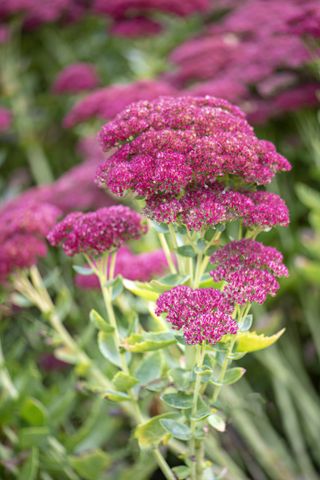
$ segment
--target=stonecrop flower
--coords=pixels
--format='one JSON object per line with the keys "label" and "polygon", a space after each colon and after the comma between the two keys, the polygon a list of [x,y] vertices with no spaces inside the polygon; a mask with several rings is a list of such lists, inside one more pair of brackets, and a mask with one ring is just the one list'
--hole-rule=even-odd
{"label": "stonecrop flower", "polygon": [[56,246],[61,245],[64,251],[69,257],[79,253],[84,253],[95,256],[118,249],[126,242],[133,239],[139,239],[147,230],[147,226],[140,215],[128,207],[120,205],[100,209],[94,212],[85,213],[79,212],[73,212],[68,215],[52,229],[47,238],[51,245]]}
{"label": "stonecrop flower", "polygon": [[211,256],[210,261],[216,267],[210,273],[215,282],[223,281],[227,282],[224,290],[225,295],[233,302],[240,304],[250,303],[254,302],[261,303],[265,302],[267,295],[275,295],[279,288],[279,284],[276,278],[281,277],[288,276],[288,271],[286,267],[283,263],[283,256],[276,248],[264,246],[262,243],[249,239],[245,239],[237,241],[233,241],[220,248]]}
{"label": "stonecrop flower", "polygon": [[[117,253],[115,269],[115,276],[120,275],[125,278],[130,280],[137,281],[147,282],[156,277],[163,276],[168,269],[168,264],[165,256],[162,250],[158,250],[139,254],[135,254],[125,247],[121,247]],[[82,275],[78,274],[76,277],[76,284],[80,287],[86,289],[99,289],[100,285],[96,275]]]}
{"label": "stonecrop flower", "polygon": [[218,343],[225,334],[236,334],[238,327],[236,321],[231,316],[233,309],[232,305],[223,293],[212,288],[204,289],[193,289],[187,286],[178,286],[161,294],[157,301],[156,308],[156,315],[167,314],[166,319],[177,330],[182,330],[185,339],[188,344],[199,344],[206,342],[213,344]]}
{"label": "stonecrop flower", "polygon": [[176,91],[174,87],[163,81],[149,80],[142,80],[126,84],[116,84],[101,88],[93,91],[83,98],[78,101],[71,109],[64,119],[64,125],[67,129],[78,124],[94,118],[105,120],[111,119],[131,103],[141,100],[151,100],[160,96],[167,95],[174,95]]}
{"label": "stonecrop flower", "polygon": [[276,194],[263,191],[236,191],[229,188],[224,188],[223,184],[216,183],[208,187],[199,187],[192,189],[187,189],[185,194],[179,197],[158,195],[147,199],[144,211],[148,217],[160,223],[175,223],[186,226],[190,230],[200,230],[204,228],[241,219],[245,226],[259,230],[266,230],[275,226],[287,226],[289,222],[289,213],[284,201]]}
{"label": "stonecrop flower", "polygon": [[10,128],[12,120],[12,116],[10,111],[7,109],[3,107],[0,107],[0,133],[2,132],[6,132]]}
{"label": "stonecrop flower", "polygon": [[59,209],[52,205],[25,201],[22,197],[12,205],[5,205],[0,211],[0,282],[5,281],[10,274],[16,270],[30,267],[36,263],[38,258],[46,256],[47,250],[45,236],[55,223],[60,213]]}
{"label": "stonecrop flower", "polygon": [[86,63],[76,63],[68,66],[61,71],[58,75],[54,82],[53,87],[53,91],[56,93],[75,93],[80,92],[84,90],[90,90],[98,86],[100,82],[97,72],[94,66],[90,64]]}
{"label": "stonecrop flower", "polygon": [[257,138],[241,110],[224,100],[213,97],[164,97],[151,101],[143,101],[130,105],[112,121],[104,126],[99,134],[103,146],[106,150],[116,146],[117,151],[100,165],[97,175],[97,181],[101,186],[105,185],[115,194],[121,196],[127,190],[133,190],[137,195],[149,198],[155,195],[181,195],[187,187],[208,185],[228,175],[237,178],[243,183],[265,184],[270,182],[276,172],[290,169],[290,165],[286,159],[277,153],[273,144]]}
{"label": "stonecrop flower", "polygon": [[110,33],[115,36],[129,38],[145,37],[149,36],[153,36],[161,32],[162,26],[156,21],[148,17],[138,16],[139,17],[127,18],[121,18],[114,21],[110,30]]}

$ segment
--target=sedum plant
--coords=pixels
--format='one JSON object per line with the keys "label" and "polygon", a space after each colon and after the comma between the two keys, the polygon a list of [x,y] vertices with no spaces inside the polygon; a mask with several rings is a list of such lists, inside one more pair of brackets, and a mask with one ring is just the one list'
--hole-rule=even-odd
{"label": "sedum plant", "polygon": [[[121,405],[130,419],[135,437],[141,449],[150,449],[166,479],[212,480],[224,475],[210,461],[210,448],[207,441],[213,430],[225,431],[226,421],[220,397],[221,389],[240,380],[246,371],[241,367],[231,365],[247,353],[265,348],[273,344],[284,331],[267,338],[252,329],[253,320],[250,310],[253,303],[263,303],[269,295],[275,295],[279,287],[278,278],[288,274],[280,252],[257,241],[257,235],[275,226],[286,226],[289,221],[287,206],[280,197],[263,189],[277,172],[290,170],[290,164],[275,149],[272,143],[257,138],[241,110],[225,101],[217,98],[164,97],[159,99],[132,104],[101,130],[100,137],[104,149],[112,151],[98,169],[97,182],[119,196],[131,191],[142,203],[142,214],[149,219],[150,228],[157,234],[165,255],[170,274],[147,282],[130,280],[117,274],[117,252],[129,241],[138,239],[147,232],[147,221],[128,207],[120,206],[105,208],[89,213],[73,212],[53,227],[47,238],[53,246],[61,245],[68,256],[81,255],[88,266],[76,266],[77,273],[95,275],[104,300],[105,312],[91,311],[91,319],[97,328],[99,349],[113,369],[113,374],[106,375],[102,366],[91,360],[62,324],[38,271],[31,261],[31,270],[16,270],[12,277],[16,289],[40,308],[46,315],[77,367],[78,373],[86,378],[93,392]],[[125,302],[124,288],[144,300],[150,313],[148,318],[129,311],[124,319],[119,313]],[[169,448],[178,457],[174,467],[165,455]]]}

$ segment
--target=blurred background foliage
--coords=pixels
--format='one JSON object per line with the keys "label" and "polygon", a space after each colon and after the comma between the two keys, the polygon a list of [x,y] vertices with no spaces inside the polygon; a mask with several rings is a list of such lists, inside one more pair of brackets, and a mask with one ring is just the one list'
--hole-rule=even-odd
{"label": "blurred background foliage", "polygon": [[[320,416],[319,385],[320,329],[319,325],[320,297],[320,112],[316,101],[312,107],[298,108],[254,125],[258,136],[271,140],[293,165],[292,173],[280,177],[269,187],[286,199],[291,213],[291,223],[288,229],[279,229],[268,235],[267,243],[277,246],[283,251],[291,276],[281,282],[280,293],[263,307],[255,307],[256,330],[270,334],[285,325],[286,332],[277,345],[266,351],[244,358],[241,363],[247,370],[246,377],[233,388],[226,389],[221,398],[228,412],[227,432],[211,437],[207,446],[208,454],[216,464],[225,469],[225,478],[236,480],[315,480],[320,477],[320,453],[319,446]],[[0,188],[2,203],[35,185],[56,179],[83,160],[77,147],[79,139],[96,134],[103,121],[95,117],[72,128],[63,128],[63,119],[74,103],[86,93],[54,95],[52,86],[57,74],[68,65],[87,61],[95,66],[103,86],[156,78],[175,69],[168,58],[171,51],[185,41],[204,32],[207,26],[219,24],[229,10],[213,9],[209,13],[185,18],[156,14],[164,27],[161,33],[151,37],[121,38],[111,33],[109,20],[89,11],[76,21],[66,24],[55,20],[27,30],[23,24],[23,14],[1,20],[10,37],[0,45],[1,67],[1,88],[0,105],[10,110],[12,117],[11,127],[0,133],[0,155],[1,169]],[[0,331],[3,353],[0,357],[2,388],[0,395],[0,478],[24,480],[89,480],[162,479],[151,457],[139,454],[135,443],[130,437],[128,423],[119,410],[104,400],[93,398],[70,366],[54,357],[55,339],[35,309],[29,308],[17,294],[2,292]],[[91,307],[99,308],[99,301],[94,292],[78,290],[73,283],[74,273],[68,258],[51,251],[41,268],[64,321],[82,344],[108,370],[108,366],[96,348],[94,327],[88,322]],[[303,66],[316,84],[319,80],[317,61],[311,61],[312,67]],[[128,307],[146,314],[139,300],[127,294]],[[148,248],[157,241],[148,236]]]}

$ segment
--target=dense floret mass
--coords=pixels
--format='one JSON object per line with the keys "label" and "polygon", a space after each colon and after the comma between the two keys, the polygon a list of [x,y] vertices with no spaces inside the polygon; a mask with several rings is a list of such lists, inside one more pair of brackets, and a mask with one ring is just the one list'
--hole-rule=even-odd
{"label": "dense floret mass", "polygon": [[97,178],[100,185],[105,185],[114,193],[121,196],[127,190],[133,190],[136,194],[148,198],[153,195],[166,194],[180,195],[189,185],[207,185],[227,175],[237,176],[243,183],[267,184],[277,171],[290,170],[290,163],[276,151],[272,143],[257,138],[241,110],[224,100],[211,97],[164,97],[150,102],[144,101],[131,105],[115,118],[116,119],[103,127],[100,133],[101,142],[105,149],[118,147],[117,151],[106,160],[99,168]]}
{"label": "dense floret mass", "polygon": [[50,243],[54,246],[61,245],[67,255],[72,256],[79,253],[85,253],[91,255],[99,255],[105,252],[117,250],[127,241],[140,238],[147,231],[147,227],[139,214],[127,207],[118,205],[106,208],[102,208],[94,212],[85,213],[77,212],[72,212],[61,222],[54,227],[47,237]]}
{"label": "dense floret mass", "polygon": [[288,271],[286,267],[283,263],[283,256],[278,250],[272,247],[266,247],[262,243],[248,239],[237,241],[233,241],[218,249],[212,256],[210,260],[215,267],[211,274],[215,281],[225,281],[226,285],[224,289],[224,292],[230,300],[241,305],[247,303],[257,302],[262,304],[266,299],[267,295],[275,295],[279,288],[279,284],[276,278],[279,277],[288,276]]}
{"label": "dense floret mass", "polygon": [[222,292],[214,289],[193,289],[187,286],[178,286],[162,294],[157,301],[156,314],[159,315],[166,313],[166,318],[168,322],[172,324],[174,329],[180,330],[181,329],[188,344],[199,344],[206,342],[213,344],[218,343],[225,334],[237,334],[237,323],[232,319],[231,314],[233,310],[232,304],[228,301]]}
{"label": "dense floret mass", "polygon": [[146,200],[145,214],[150,218],[160,223],[175,223],[186,226],[189,230],[197,230],[240,219],[245,226],[260,230],[265,230],[275,226],[287,226],[289,222],[289,213],[285,203],[277,194],[261,191],[235,191],[217,183],[209,187],[203,187],[187,190],[185,194],[181,197],[157,195]]}

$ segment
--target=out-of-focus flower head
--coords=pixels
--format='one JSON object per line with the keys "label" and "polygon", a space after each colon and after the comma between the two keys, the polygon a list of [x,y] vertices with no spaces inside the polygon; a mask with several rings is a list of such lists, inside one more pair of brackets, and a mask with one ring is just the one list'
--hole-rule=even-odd
{"label": "out-of-focus flower head", "polygon": [[[302,39],[288,28],[288,23],[309,9],[314,12],[314,1],[308,0],[305,5],[299,0],[293,0],[282,5],[276,0],[243,0],[217,22],[208,27],[200,36],[188,40],[176,48],[169,56],[174,68],[162,77],[177,87],[185,88],[185,94],[196,95],[216,95],[234,101],[250,114],[250,120],[261,122],[297,108],[314,106],[316,99],[310,92],[311,75],[306,74],[305,64],[312,61],[312,56]],[[269,92],[265,96],[264,85],[268,80],[290,74],[290,83],[278,84],[273,96]],[[280,109],[277,104],[277,95],[292,92],[292,99],[298,88],[299,102],[291,101],[288,109],[284,106]],[[311,25],[315,21],[310,19],[310,31],[318,28]],[[320,7],[315,7],[315,18]]]}
{"label": "out-of-focus flower head", "polygon": [[299,11],[295,12],[288,21],[289,30],[295,34],[304,36],[308,36],[318,38],[320,37],[320,3],[316,0],[306,0],[300,3],[299,7]]}
{"label": "out-of-focus flower head", "polygon": [[126,190],[133,190],[137,195],[149,198],[160,195],[182,195],[186,188],[209,185],[228,176],[236,177],[243,184],[267,184],[278,171],[290,170],[290,163],[276,151],[272,143],[257,138],[241,110],[224,100],[213,97],[163,97],[153,101],[143,101],[131,105],[108,124],[101,129],[100,135],[101,143],[106,150],[116,146],[118,150],[100,165],[97,175],[98,184],[107,186],[116,195],[123,195]]}
{"label": "out-of-focus flower head", "polygon": [[26,268],[34,265],[39,257],[44,257],[47,252],[45,237],[55,223],[60,212],[55,206],[43,203],[25,202],[20,197],[20,201],[15,203],[15,205],[3,207],[0,212],[0,282],[4,281],[11,273],[18,269]]}
{"label": "out-of-focus flower head", "polygon": [[[125,278],[130,280],[137,281],[147,282],[156,277],[164,275],[168,268],[167,260],[162,250],[158,250],[150,252],[138,254],[135,254],[125,247],[121,247],[117,253],[115,269],[115,276],[120,275]],[[96,275],[83,275],[77,274],[76,279],[76,284],[80,287],[86,289],[96,289],[100,288],[99,280]]]}
{"label": "out-of-focus flower head", "polygon": [[11,111],[3,107],[0,107],[0,133],[2,132],[6,132],[10,128],[12,120]]}
{"label": "out-of-focus flower head", "polygon": [[152,80],[143,80],[127,84],[116,84],[96,90],[86,96],[76,103],[64,119],[64,126],[68,128],[72,127],[78,124],[91,119],[96,118],[103,120],[107,120],[111,119],[131,103],[141,100],[150,100],[165,95],[174,95],[176,91],[172,86],[164,82]]}
{"label": "out-of-focus flower head", "polygon": [[61,245],[65,253],[70,256],[80,253],[85,253],[92,256],[96,256],[104,253],[108,251],[113,251],[118,249],[126,242],[133,239],[139,239],[147,230],[147,226],[139,214],[127,207],[119,205],[100,209],[94,212],[85,213],[79,212],[73,212],[68,215],[52,229],[47,238],[51,245],[56,246]]}
{"label": "out-of-focus flower head", "polygon": [[218,282],[223,281],[227,282],[225,287],[224,292],[230,301],[242,305],[242,304],[255,302],[260,303],[264,303],[268,295],[274,296],[280,287],[276,277],[288,276],[288,271],[283,262],[283,256],[278,250],[272,247],[266,247],[263,244],[253,240],[245,239],[238,241],[233,241],[218,249],[212,256],[210,260],[216,267],[211,273],[214,280]]}
{"label": "out-of-focus flower head", "polygon": [[108,15],[113,21],[111,28],[111,32],[119,36],[134,37],[156,34],[163,29],[161,25],[158,21],[153,20],[152,14],[163,13],[172,14],[183,17],[189,16],[198,13],[203,13],[209,10],[210,4],[209,0],[150,0],[95,0],[93,6],[94,11]]}
{"label": "out-of-focus flower head", "polygon": [[129,18],[123,19],[119,19],[115,20],[110,30],[110,33],[115,36],[128,38],[132,38],[153,36],[159,33],[162,29],[161,25],[157,22],[149,18],[140,16],[138,17]]}
{"label": "out-of-focus flower head", "polygon": [[10,38],[10,32],[9,28],[5,25],[1,25],[0,23],[0,45],[8,42]]}
{"label": "out-of-focus flower head", "polygon": [[222,292],[211,288],[207,289],[193,289],[187,286],[177,286],[170,290],[161,294],[157,301],[156,314],[159,315],[166,313],[166,320],[172,324],[173,328],[179,330],[181,329],[188,344],[199,344],[206,342],[213,344],[218,343],[225,334],[237,334],[237,323],[232,319],[231,314],[233,310],[233,306]]}
{"label": "out-of-focus flower head", "polygon": [[53,91],[58,94],[63,93],[76,93],[80,92],[84,90],[90,90],[98,86],[100,82],[95,68],[93,65],[86,63],[77,63],[68,66],[61,71],[58,75],[54,82],[53,87]]}

